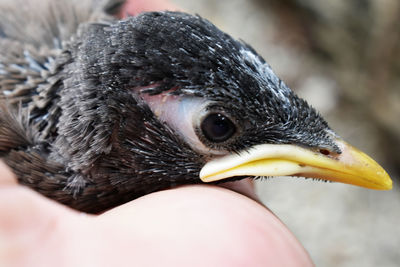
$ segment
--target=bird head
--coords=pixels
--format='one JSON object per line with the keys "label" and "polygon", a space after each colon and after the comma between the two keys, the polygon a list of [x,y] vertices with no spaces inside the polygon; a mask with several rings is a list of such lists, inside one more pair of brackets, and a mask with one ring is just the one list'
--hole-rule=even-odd
{"label": "bird head", "polygon": [[[139,15],[109,25],[93,24],[81,30],[75,57],[81,60],[72,67],[83,71],[78,73],[88,95],[105,103],[99,110],[97,101],[81,100],[80,109],[96,119],[80,120],[89,124],[93,121],[103,122],[102,126],[111,137],[112,147],[99,163],[99,171],[114,169],[120,177],[124,171],[130,175],[146,177],[147,184],[170,185],[198,182],[216,182],[240,178],[284,175],[308,177],[352,184],[375,189],[390,189],[392,185],[389,176],[375,161],[345,142],[330,129],[326,121],[307,102],[300,98],[277,77],[265,60],[248,45],[225,34],[208,21],[200,17],[177,12],[153,12]],[[76,74],[67,84],[75,84]],[[61,99],[67,105],[69,96]]]}

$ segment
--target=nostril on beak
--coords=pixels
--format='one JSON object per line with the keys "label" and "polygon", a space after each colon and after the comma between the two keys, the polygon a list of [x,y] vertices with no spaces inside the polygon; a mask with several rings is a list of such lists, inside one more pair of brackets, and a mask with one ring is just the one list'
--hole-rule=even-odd
{"label": "nostril on beak", "polygon": [[337,153],[337,152],[326,149],[318,149],[319,153],[323,155],[334,159],[338,159],[340,157],[341,153]]}
{"label": "nostril on beak", "polygon": [[324,155],[327,156],[329,156],[331,154],[329,150],[325,149],[320,149],[319,152]]}

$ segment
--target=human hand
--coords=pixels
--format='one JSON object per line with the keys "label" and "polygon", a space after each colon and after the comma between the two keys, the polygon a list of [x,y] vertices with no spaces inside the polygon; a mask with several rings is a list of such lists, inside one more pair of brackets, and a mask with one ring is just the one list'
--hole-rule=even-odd
{"label": "human hand", "polygon": [[77,212],[45,198],[30,189],[17,185],[7,167],[0,165],[0,175],[2,183],[0,187],[0,262],[2,266],[228,266],[313,266],[308,255],[287,228],[268,210],[256,202],[242,195],[226,189],[213,186],[189,186],[153,193],[111,210],[101,215],[90,215]]}

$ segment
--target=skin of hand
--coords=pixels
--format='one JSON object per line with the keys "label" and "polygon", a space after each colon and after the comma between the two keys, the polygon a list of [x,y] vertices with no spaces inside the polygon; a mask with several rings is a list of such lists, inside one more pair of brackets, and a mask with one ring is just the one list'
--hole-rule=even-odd
{"label": "skin of hand", "polygon": [[45,198],[30,189],[17,185],[12,173],[1,163],[0,168],[0,262],[2,266],[312,266],[309,256],[288,229],[267,209],[253,200],[230,190],[214,186],[188,186],[153,193],[125,204],[100,215],[90,215],[77,212]]}
{"label": "skin of hand", "polygon": [[[256,199],[253,184],[248,180],[228,183],[221,187],[202,185],[186,186],[150,194],[113,209],[100,215],[89,215],[72,210],[44,197],[33,191],[17,184],[15,177],[5,164],[0,161],[0,266],[159,266],[313,266],[311,259],[302,246],[284,224],[266,208],[250,198]],[[135,14],[141,11],[171,9],[176,10],[176,7],[163,0],[152,1],[129,1],[125,7],[126,13]]]}

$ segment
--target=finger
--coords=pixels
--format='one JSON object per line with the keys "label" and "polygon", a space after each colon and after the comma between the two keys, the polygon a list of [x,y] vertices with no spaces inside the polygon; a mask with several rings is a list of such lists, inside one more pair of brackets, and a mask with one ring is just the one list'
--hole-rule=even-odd
{"label": "finger", "polygon": [[166,0],[128,0],[122,9],[121,17],[126,17],[126,14],[133,15],[135,15],[139,13],[147,11],[164,10],[178,10],[178,7],[175,5]]}
{"label": "finger", "polygon": [[[140,265],[145,263],[149,265],[186,266],[313,266],[306,251],[280,220],[262,206],[248,198],[226,189],[210,186],[186,186],[175,189],[158,192],[143,197],[112,210],[96,218],[98,224],[103,226],[108,225],[108,229],[126,229],[120,239],[125,240],[125,245],[120,247],[120,252],[129,254],[135,260],[135,264]],[[106,235],[111,232],[115,238],[122,233],[110,231],[101,231]],[[132,235],[135,239],[128,239]]]}
{"label": "finger", "polygon": [[73,222],[77,213],[61,205],[43,197],[37,193],[29,189],[22,186],[12,186],[0,188],[0,263],[6,266],[32,266],[32,263],[38,264],[37,266],[59,266],[60,257],[65,254],[65,242],[66,236],[62,233],[69,233],[72,235],[70,230],[62,230]]}

